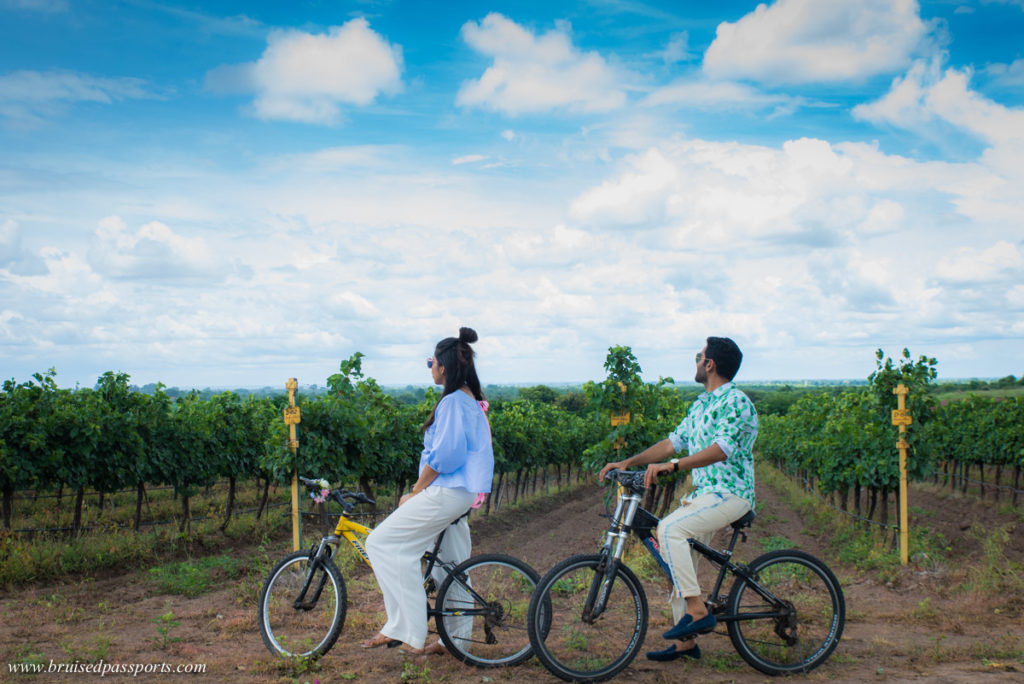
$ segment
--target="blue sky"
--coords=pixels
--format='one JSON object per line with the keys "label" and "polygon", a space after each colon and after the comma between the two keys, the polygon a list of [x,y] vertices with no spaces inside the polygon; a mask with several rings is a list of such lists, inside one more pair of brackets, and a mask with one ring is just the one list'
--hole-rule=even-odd
{"label": "blue sky", "polygon": [[708,334],[731,335],[746,353],[740,379],[862,378],[872,371],[874,349],[936,356],[942,378],[1024,374],[1024,5],[1023,1],[781,0],[774,2],[382,2],[199,3],[0,0],[0,348],[3,376],[20,379],[54,366],[62,385],[90,385],[106,370],[130,372],[133,382],[191,386],[264,386],[292,377],[320,385],[344,357],[361,350],[366,372],[384,383],[426,383],[423,361],[437,340],[468,324],[479,330],[479,366],[485,383],[599,380],[608,346],[631,345],[648,377],[692,378],[692,357]]}

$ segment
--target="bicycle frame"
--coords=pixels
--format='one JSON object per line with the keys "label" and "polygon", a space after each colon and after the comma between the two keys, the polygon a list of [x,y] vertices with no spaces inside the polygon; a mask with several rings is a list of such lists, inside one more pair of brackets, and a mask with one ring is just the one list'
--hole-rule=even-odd
{"label": "bicycle frame", "polygon": [[[741,536],[746,542],[746,534],[741,527],[735,527],[728,548],[716,550],[693,538],[687,540],[694,549],[719,569],[713,588],[706,602],[710,611],[714,613],[719,622],[725,623],[742,620],[789,618],[791,611],[784,602],[763,586],[747,570],[745,566],[734,563],[731,559],[737,541]],[[617,500],[605,541],[600,551],[601,559],[584,608],[583,620],[591,624],[606,608],[607,599],[630,532],[637,536],[671,581],[671,573],[661,554],[652,531],[658,523],[658,518],[640,507],[641,493],[616,480]],[[768,602],[775,609],[770,612],[746,613],[739,615],[724,613],[727,597],[720,594],[726,575],[730,573],[747,580],[754,591]],[[643,521],[640,525],[633,525],[639,512]]]}
{"label": "bicycle frame", "polygon": [[[293,605],[297,609],[308,610],[315,606],[326,583],[327,575],[322,575],[312,599],[308,601],[305,600],[312,578],[323,561],[325,554],[329,558],[332,554],[330,547],[339,547],[343,539],[356,550],[367,565],[372,568],[365,546],[357,535],[364,537],[370,533],[373,529],[351,520],[343,511],[332,534],[322,538],[316,549],[310,548],[311,564],[304,583]],[[441,561],[438,554],[447,528],[438,535],[433,548],[425,552],[423,558],[426,562],[424,573],[424,583],[433,581],[431,574],[433,569],[438,565],[450,574],[455,567],[456,563]],[[455,579],[480,604],[484,605],[488,602],[461,578]],[[455,616],[487,615],[487,609],[464,609],[451,612]],[[445,612],[428,606],[427,611],[429,617]]]}

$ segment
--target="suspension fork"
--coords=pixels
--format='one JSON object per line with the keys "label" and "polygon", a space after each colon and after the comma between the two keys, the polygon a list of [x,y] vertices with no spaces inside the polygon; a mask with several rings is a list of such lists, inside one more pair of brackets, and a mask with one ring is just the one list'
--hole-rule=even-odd
{"label": "suspension fork", "polygon": [[330,546],[328,541],[325,537],[320,543],[315,552],[311,551],[310,556],[310,565],[303,584],[293,604],[293,608],[297,610],[311,610],[317,603],[326,584],[328,577],[327,571],[321,573],[311,599],[305,600],[314,576],[324,563],[326,558],[329,562],[330,556]]}
{"label": "suspension fork", "polygon": [[584,622],[591,624],[604,612],[621,560],[629,534],[629,528],[640,502],[639,495],[624,495],[620,493],[604,545],[601,550],[598,562],[584,608],[582,618]]}

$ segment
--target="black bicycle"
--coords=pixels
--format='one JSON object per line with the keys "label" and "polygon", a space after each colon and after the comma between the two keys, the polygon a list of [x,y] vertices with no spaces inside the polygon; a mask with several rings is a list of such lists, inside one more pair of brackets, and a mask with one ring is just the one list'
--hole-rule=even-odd
{"label": "black bicycle", "polygon": [[[617,499],[604,544],[597,554],[571,556],[553,567],[540,581],[531,600],[528,617],[529,637],[536,655],[551,673],[568,682],[596,682],[611,678],[628,666],[643,646],[649,614],[645,592],[637,576],[620,560],[631,532],[640,539],[662,569],[669,574],[654,535],[659,519],[639,506],[645,489],[643,472],[611,471],[605,477],[617,482]],[[716,550],[692,538],[687,541],[720,570],[706,604],[719,623],[725,625],[732,644],[746,662],[767,675],[806,673],[822,664],[835,649],[841,637],[845,620],[845,601],[838,580],[823,561],[796,549],[767,552],[746,565],[731,562],[734,546],[756,517],[753,510],[732,524],[733,533],[727,549]],[[720,593],[727,573],[735,578],[728,593]]]}
{"label": "black bicycle", "polygon": [[[428,599],[425,611],[434,619],[439,637],[452,655],[466,663],[481,667],[512,666],[529,659],[532,653],[525,622],[530,598],[540,575],[525,562],[504,554],[482,554],[457,563],[443,561],[438,554],[445,531],[441,532],[432,549],[424,554],[424,578]],[[327,490],[326,482],[299,477],[311,493],[327,491],[326,500],[340,504],[343,512],[334,531],[307,550],[294,552],[281,559],[270,572],[261,590],[258,606],[258,622],[265,646],[275,655],[313,657],[323,656],[334,644],[342,631],[346,615],[347,595],[344,579],[333,559],[340,542],[347,541],[369,566],[369,559],[361,539],[372,530],[348,518],[357,503],[375,503],[366,494],[339,489]],[[434,568],[442,569],[444,577],[436,587],[432,576]],[[429,602],[436,595],[433,606]]]}

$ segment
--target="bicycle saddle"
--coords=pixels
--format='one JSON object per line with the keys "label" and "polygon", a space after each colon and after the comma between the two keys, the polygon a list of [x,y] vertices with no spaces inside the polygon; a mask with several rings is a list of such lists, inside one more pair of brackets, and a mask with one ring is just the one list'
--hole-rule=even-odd
{"label": "bicycle saddle", "polygon": [[752,509],[743,516],[730,524],[737,531],[751,526],[756,516],[756,512]]}

